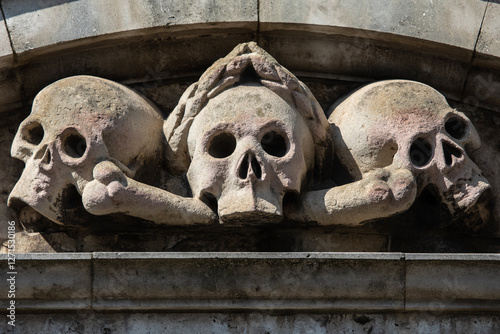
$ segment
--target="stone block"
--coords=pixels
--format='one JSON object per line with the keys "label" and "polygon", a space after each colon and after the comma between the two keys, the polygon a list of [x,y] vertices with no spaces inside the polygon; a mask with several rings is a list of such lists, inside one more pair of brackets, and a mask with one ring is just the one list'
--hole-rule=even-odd
{"label": "stone block", "polygon": [[299,251],[324,252],[382,252],[387,251],[388,245],[388,236],[366,233],[323,233],[315,231],[311,231],[308,233],[303,233],[296,236],[297,243],[296,246]]}
{"label": "stone block", "polygon": [[475,108],[480,107],[500,111],[500,36],[498,33],[500,29],[500,3],[491,0],[488,4],[479,36],[477,42],[476,51],[472,60],[462,98],[462,101]]}
{"label": "stone block", "polygon": [[498,58],[500,58],[500,37],[499,33],[500,29],[500,4],[494,1],[490,1],[485,14],[483,24],[481,28],[481,32],[478,39],[476,49],[477,54],[484,55],[492,56],[497,58],[497,65],[498,63]]}
{"label": "stone block", "polygon": [[5,21],[3,15],[1,16],[0,29],[0,67],[3,67],[8,66],[13,64],[13,51],[10,42],[9,36],[5,25]]}
{"label": "stone block", "polygon": [[388,79],[409,79],[423,82],[439,90],[449,98],[460,99],[483,16],[487,2],[472,2],[465,0],[432,2],[424,1],[412,1],[402,6],[398,1],[359,1],[354,4],[340,1],[317,1],[313,2],[302,0],[293,2],[285,1],[268,1],[260,5],[259,43],[284,65],[300,77],[326,77],[331,74],[341,76],[363,78],[368,81]]}
{"label": "stone block", "polygon": [[402,254],[394,253],[377,254],[372,253],[136,253],[94,253],[94,271],[93,308],[97,310],[122,310],[130,307],[138,309],[179,311],[226,310],[339,310],[393,310],[402,308],[404,295],[403,268]]}
{"label": "stone block", "polygon": [[221,313],[179,313],[157,312],[113,313],[68,314],[22,314],[13,331],[7,331],[6,322],[0,322],[0,332],[5,333],[34,334],[47,333],[70,334],[123,333],[139,334],[158,333],[216,333],[228,334],[251,333],[276,333],[280,334],[297,333],[316,333],[320,334],[335,333],[417,333],[436,334],[447,333],[470,334],[482,334],[499,333],[500,323],[495,315],[438,315],[419,312],[397,313],[305,313],[279,314],[262,311],[263,312]]}
{"label": "stone block", "polygon": [[[7,293],[1,295],[2,305],[6,305],[11,300],[15,300],[17,310],[27,311],[74,310],[89,308],[91,304],[91,254],[16,254],[15,269],[15,298],[9,299]],[[8,254],[0,254],[0,260],[2,268],[8,268]],[[4,278],[1,285],[2,291],[7,291],[7,282]]]}
{"label": "stone block", "polygon": [[2,3],[15,52],[21,56],[26,52],[40,49],[46,47],[53,51],[71,41],[82,45],[82,39],[97,37],[101,39],[107,39],[116,34],[130,36],[142,34],[142,30],[150,28],[156,28],[160,31],[175,31],[177,27],[186,31],[186,25],[192,25],[194,29],[230,27],[235,28],[248,27],[249,24],[256,27],[257,15],[257,2],[251,2],[239,0],[228,5],[227,1],[220,0],[214,1],[184,1],[180,0],[164,2],[159,0],[149,1],[130,0],[124,1],[119,0],[107,1],[92,0],[74,1],[59,1],[43,2],[35,0],[22,1],[8,0]]}
{"label": "stone block", "polygon": [[477,1],[473,2],[466,0],[455,1],[451,0],[432,2],[422,0],[407,2],[403,7],[399,1],[378,0],[374,1],[367,0],[352,2],[324,0],[314,2],[305,0],[293,1],[278,0],[261,2],[259,9],[260,30],[264,31],[277,28],[282,28],[287,24],[301,25],[301,30],[323,30],[339,33],[349,29],[361,31],[400,35],[461,48],[473,51],[487,2]]}
{"label": "stone block", "polygon": [[500,258],[500,254],[406,254],[406,309],[410,311],[427,311],[431,312],[454,311],[462,311],[470,313],[472,311],[486,311],[497,310],[500,306]]}

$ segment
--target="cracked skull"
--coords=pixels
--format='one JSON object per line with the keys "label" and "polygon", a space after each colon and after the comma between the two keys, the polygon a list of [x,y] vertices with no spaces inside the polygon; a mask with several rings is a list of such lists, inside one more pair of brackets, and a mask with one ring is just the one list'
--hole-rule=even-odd
{"label": "cracked skull", "polygon": [[146,180],[151,177],[148,168],[159,164],[161,153],[162,138],[161,133],[163,119],[155,107],[132,90],[111,81],[95,77],[83,76],[75,76],[58,81],[44,88],[35,98],[31,113],[21,124],[11,147],[11,155],[26,164],[22,175],[9,196],[9,205],[16,206],[28,205],[54,222],[62,224],[77,218],[67,216],[75,213],[75,209],[81,206],[81,192],[87,183],[92,180],[93,167],[100,161],[109,160],[119,166],[128,176]]}
{"label": "cracked skull", "polygon": [[217,212],[222,222],[244,220],[271,222],[283,220],[283,198],[287,192],[299,193],[314,158],[314,146],[310,130],[302,116],[291,106],[275,93],[265,87],[257,85],[235,86],[223,92],[211,100],[194,119],[188,135],[188,145],[191,161],[187,176],[193,195],[211,204]]}
{"label": "cracked skull", "polygon": [[489,183],[481,174],[480,168],[466,154],[480,148],[480,140],[478,134],[470,120],[462,113],[450,107],[443,95],[425,84],[403,80],[390,80],[368,85],[350,95],[335,108],[329,119],[340,130],[336,135],[337,147],[340,158],[355,178],[360,179],[362,175],[374,169],[389,166],[393,164],[410,169],[416,177],[419,193],[427,186],[431,184],[452,213],[469,209],[477,200],[483,191],[489,188]]}

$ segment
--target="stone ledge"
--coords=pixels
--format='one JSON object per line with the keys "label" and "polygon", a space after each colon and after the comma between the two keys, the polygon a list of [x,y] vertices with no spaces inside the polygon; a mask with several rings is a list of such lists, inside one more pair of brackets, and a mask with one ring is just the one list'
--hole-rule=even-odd
{"label": "stone ledge", "polygon": [[500,15],[500,3],[495,3],[494,4],[492,0],[488,5],[485,14],[481,30],[481,34],[479,36],[477,44],[476,51],[478,54],[496,57],[500,57],[500,38],[498,32],[500,29],[500,20],[498,19]]}
{"label": "stone ledge", "polygon": [[119,36],[140,36],[144,29],[156,29],[172,32],[194,28],[200,29],[205,26],[211,29],[216,29],[222,26],[231,27],[255,26],[257,21],[257,1],[231,1],[231,7],[225,0],[205,1],[188,1],[178,0],[165,2],[156,0],[150,1],[130,0],[124,1],[120,0],[104,1],[97,0],[67,1],[58,1],[51,3],[29,0],[20,2],[13,0],[3,0],[2,6],[14,50],[18,57],[23,57],[27,54],[48,48],[57,48],[66,43],[102,36],[107,39],[115,39]]}
{"label": "stone ledge", "polygon": [[441,310],[458,311],[467,310],[486,311],[500,308],[500,254],[463,255],[458,254],[406,254],[406,310],[428,310],[437,311]]}
{"label": "stone ledge", "polygon": [[275,29],[277,25],[285,23],[284,27],[291,27],[298,24],[312,26],[303,30],[318,30],[322,27],[333,31],[348,28],[357,29],[359,38],[363,34],[370,34],[376,32],[405,36],[427,41],[431,41],[473,51],[481,25],[482,18],[487,6],[487,2],[473,2],[466,0],[448,0],[431,3],[427,1],[416,1],[408,2],[403,7],[399,1],[362,0],[354,3],[336,0],[328,0],[316,1],[300,0],[291,2],[286,0],[276,0],[274,1],[263,1],[259,8],[261,25],[260,30]]}
{"label": "stone ledge", "polygon": [[[261,310],[274,311],[385,312],[426,311],[480,313],[498,312],[500,308],[500,254],[414,254],[392,253],[98,253],[86,254],[72,253],[68,254],[19,254],[16,259],[16,308],[19,312],[40,313],[81,310],[134,312],[151,311],[201,312],[252,311]],[[7,269],[7,254],[1,254],[0,259],[3,267]],[[3,305],[8,304],[7,293],[1,296]],[[1,285],[6,288],[6,280]]]}
{"label": "stone ledge", "polygon": [[19,314],[15,329],[9,327],[6,322],[0,322],[0,332],[5,333],[33,334],[48,333],[69,334],[122,333],[139,334],[162,333],[207,333],[228,334],[251,333],[414,333],[439,334],[444,333],[474,334],[499,333],[500,323],[496,315],[441,314],[421,312],[385,313],[374,314],[352,313],[280,313],[258,312],[222,313],[198,313],[156,312],[116,313],[80,312],[76,314],[69,313],[35,314]]}

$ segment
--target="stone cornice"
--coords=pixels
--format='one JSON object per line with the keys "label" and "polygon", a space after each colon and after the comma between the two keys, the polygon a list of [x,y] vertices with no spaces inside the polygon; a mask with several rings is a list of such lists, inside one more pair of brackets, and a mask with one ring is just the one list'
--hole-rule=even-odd
{"label": "stone cornice", "polygon": [[[65,254],[16,254],[16,311],[24,313],[48,313],[61,311],[130,312],[158,311],[192,312],[260,311],[390,312],[423,311],[445,313],[498,313],[500,309],[500,254],[416,254],[394,253],[87,253]],[[0,254],[2,267],[7,268],[7,254]],[[2,305],[8,304],[7,296],[2,296]]]}

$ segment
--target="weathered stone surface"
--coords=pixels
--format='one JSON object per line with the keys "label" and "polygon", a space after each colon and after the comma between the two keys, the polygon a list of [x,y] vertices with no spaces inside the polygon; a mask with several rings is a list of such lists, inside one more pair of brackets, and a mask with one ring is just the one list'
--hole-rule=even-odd
{"label": "weathered stone surface", "polygon": [[476,49],[476,52],[481,55],[486,55],[496,57],[498,62],[498,58],[500,58],[500,37],[498,33],[500,30],[500,20],[498,19],[500,16],[500,4],[494,1],[489,1],[486,11],[481,29],[481,32],[478,38]]}
{"label": "weathered stone surface", "polygon": [[398,314],[374,313],[309,313],[275,314],[264,311],[257,312],[233,313],[229,314],[204,312],[190,313],[162,313],[158,312],[117,314],[113,313],[78,313],[78,318],[73,314],[22,314],[16,328],[9,328],[10,332],[7,331],[6,322],[0,323],[0,329],[3,333],[36,334],[46,332],[64,334],[124,333],[129,334],[172,333],[178,334],[187,333],[237,334],[244,333],[276,333],[280,334],[297,333],[316,333],[320,334],[337,333],[395,333],[410,334],[415,333],[438,334],[446,333],[467,334],[490,334],[500,332],[500,323],[497,315],[454,315],[419,312],[407,312]]}
{"label": "weathered stone surface", "polygon": [[[214,60],[224,56],[233,49],[235,45],[254,39],[254,29],[230,29],[213,31],[198,38],[192,36],[189,31],[184,34],[180,31],[180,36],[172,37],[170,33],[154,34],[154,33],[125,38],[119,44],[95,41],[93,45],[71,48],[63,53],[49,48],[55,52],[25,61],[19,68],[20,76],[26,97],[25,103],[29,105],[33,97],[46,86],[57,80],[70,76],[79,75],[91,75],[109,79],[126,84],[133,84],[136,89],[150,89],[166,83],[177,82],[187,82],[192,83]],[[161,98],[171,98],[175,107],[181,94],[177,95],[173,92],[168,92]],[[174,108],[162,110],[166,115]]]}
{"label": "weathered stone surface", "polygon": [[[19,178],[23,163],[15,159],[5,159],[3,163],[3,167],[0,172],[2,182],[0,182],[0,216],[2,220],[0,223],[0,243],[7,239],[7,222],[16,220],[17,216],[13,210],[7,206],[8,193],[9,193]],[[3,117],[4,124],[0,132],[0,156],[10,156],[10,148],[17,125],[10,124],[10,126],[7,121],[17,120],[18,117]]]}
{"label": "weathered stone surface", "polygon": [[459,99],[466,80],[470,63],[486,6],[486,2],[456,1],[441,1],[431,3],[427,1],[413,1],[402,6],[396,1],[363,1],[353,4],[340,1],[311,2],[307,1],[271,1],[260,4],[260,44],[282,63],[297,75],[325,78],[329,76],[363,78],[368,81],[398,78],[414,80],[428,84],[438,89],[448,97]]}
{"label": "weathered stone surface", "polygon": [[[356,180],[365,178],[368,173],[384,167],[406,168],[412,172],[416,181],[419,195],[429,185],[435,187],[443,204],[447,205],[451,213],[469,210],[490,185],[474,162],[466,155],[480,148],[480,138],[471,121],[462,113],[451,108],[441,94],[429,86],[410,81],[393,80],[379,82],[365,86],[334,106],[329,120],[336,127],[334,131],[337,154]],[[392,189],[395,198],[410,190],[400,185],[401,189]]]}
{"label": "weathered stone surface", "polygon": [[[430,84],[448,96],[475,106],[498,110],[498,54],[491,54],[497,22],[490,9],[497,7],[496,0],[469,2],[467,6],[481,8],[471,16],[463,1],[414,1],[404,6],[379,1],[345,5],[335,1],[310,9],[322,3],[300,2],[309,17],[294,21],[290,12],[282,22],[262,22],[256,35],[258,21],[197,22],[200,3],[180,4],[192,7],[194,20],[177,22],[171,17],[155,25],[162,3],[153,0],[148,3],[120,2],[121,9],[132,3],[138,10],[152,3],[155,8],[138,20],[118,11],[101,10],[104,1],[37,1],[38,11],[20,13],[33,3],[4,0],[1,4],[24,9],[9,18],[12,23],[22,16],[29,19],[17,27],[17,38],[26,30],[32,38],[27,46],[18,44],[20,54],[15,68],[2,71],[0,102],[2,110],[13,109],[21,100],[21,91],[25,107],[39,90],[58,79],[76,74],[91,74],[134,85],[159,101],[164,116],[168,115],[183,90],[159,93],[158,86],[166,84],[191,84],[205,68],[239,42],[256,40],[298,76],[327,87],[323,92],[337,85],[346,93],[348,86],[381,79],[406,78]],[[177,312],[156,312],[155,307],[140,310],[129,308],[133,301],[100,300],[104,310],[90,310],[87,303],[76,304],[37,298],[37,307],[19,309],[17,333],[193,332],[351,332],[498,333],[498,259],[479,256],[471,261],[464,256],[447,257],[441,266],[435,258],[415,257],[403,264],[408,270],[402,284],[405,307],[384,312],[356,306],[357,314],[346,313],[342,306],[351,307],[360,301],[342,301],[322,310],[313,298],[314,314],[307,306],[308,300],[291,301],[304,307],[290,312],[276,312],[274,307],[253,310],[243,298],[261,298],[246,277],[242,280],[249,288],[238,286],[239,275],[246,275],[256,281],[274,275],[284,283],[281,287],[271,284],[262,292],[293,293],[292,287],[308,286],[297,273],[317,285],[322,282],[309,274],[328,272],[328,279],[335,279],[335,260],[321,258],[316,265],[332,264],[330,269],[315,267],[315,260],[291,258],[288,266],[297,272],[280,274],[285,265],[271,266],[271,262],[287,261],[282,259],[249,259],[210,259],[207,265],[195,258],[193,272],[211,274],[204,282],[193,273],[194,281],[208,290],[196,289],[202,297],[216,295],[219,282],[238,298],[230,307],[239,313],[212,311],[205,305],[203,311],[195,314],[184,311],[195,304],[167,302]],[[498,149],[498,116],[476,107],[468,116],[482,137],[483,147],[468,155],[481,169],[492,187],[493,204],[482,203],[485,212],[476,212],[474,219],[490,220],[490,227],[472,235],[450,228],[439,228],[435,222],[452,223],[449,217],[442,217],[436,204],[420,197],[407,215],[389,218],[356,228],[289,226],[257,229],[245,228],[233,234],[221,229],[227,226],[208,226],[203,230],[140,230],[139,219],[133,220],[134,230],[116,234],[68,233],[52,229],[50,234],[19,232],[17,242],[21,253],[35,247],[37,251],[112,250],[125,248],[135,252],[134,243],[142,250],[280,250],[395,250],[453,252],[457,251],[500,252],[498,241],[490,231],[500,232]],[[22,168],[6,158],[0,174],[3,180],[1,198],[4,202]],[[185,273],[185,263],[172,265],[172,260],[156,258],[151,266],[155,275]],[[124,264],[125,280],[136,278],[147,271],[146,258],[131,256],[130,264]],[[473,32],[479,21],[470,17],[481,16],[486,2],[488,7],[476,54],[471,64]],[[357,260],[348,256],[337,260],[350,270],[363,273]],[[293,9],[294,3],[253,1],[263,9],[277,5]],[[348,200],[355,208],[353,214],[366,211],[351,200],[362,193],[352,186]],[[120,274],[120,264],[109,258],[97,260],[102,270],[106,270],[105,261]],[[386,192],[385,182],[393,177],[393,170],[375,175]],[[10,209],[1,206],[0,216],[22,222]],[[38,272],[25,271],[33,277],[31,287],[47,266],[32,265]],[[103,165],[99,180],[121,171]],[[37,14],[56,11],[54,22],[37,19]],[[8,141],[16,131],[2,125],[2,141]],[[267,272],[260,276],[249,270],[260,261]],[[110,219],[91,216],[92,223],[106,226]],[[364,258],[369,264],[368,269],[385,271],[385,265],[372,265],[373,259]],[[325,296],[338,291],[332,282],[327,283]],[[61,30],[38,29],[38,23],[48,23]],[[128,289],[118,290],[109,283],[111,292],[124,297]],[[328,107],[336,98],[322,96],[321,104]],[[354,275],[349,286],[355,290],[361,275]],[[161,297],[169,296],[162,285],[155,282]],[[319,296],[321,287],[310,288],[312,298]],[[122,305],[124,312],[108,312],[115,305]],[[246,11],[240,2],[228,10]],[[56,312],[68,304],[74,313]],[[144,213],[155,211],[139,202],[128,202],[140,204]],[[0,322],[0,332],[8,332],[6,322]],[[345,20],[354,23],[344,25],[328,22]],[[29,214],[22,213],[22,221],[29,222]],[[163,189],[177,188],[169,183],[162,185]],[[164,269],[153,267],[159,263],[168,264]],[[170,277],[167,286],[178,287]],[[48,300],[47,313],[40,308]],[[107,1],[108,6],[116,6],[118,1]],[[128,17],[123,26],[115,23]],[[68,21],[60,19],[69,12]],[[335,205],[344,205],[334,198]],[[51,298],[42,292],[41,298]],[[75,272],[69,265],[66,271]],[[71,7],[72,11],[59,10]]]}
{"label": "weathered stone surface", "polygon": [[372,1],[368,0],[358,1],[354,4],[341,1],[317,1],[313,2],[305,0],[290,2],[285,0],[281,1],[264,1],[259,8],[261,25],[260,26],[261,31],[276,29],[296,29],[296,25],[300,24],[303,31],[327,31],[331,33],[349,33],[344,28],[363,31],[367,34],[374,32],[404,36],[440,43],[469,50],[469,54],[472,55],[487,3],[478,1],[474,2],[466,0],[455,1],[451,0],[435,2],[421,1],[413,1],[402,6],[398,1]]}
{"label": "weathered stone surface", "polygon": [[5,21],[2,13],[0,24],[0,67],[5,67],[9,66],[13,64],[13,51],[10,43],[10,39],[5,25]]}
{"label": "weathered stone surface", "polygon": [[6,112],[15,110],[19,110],[22,106],[22,85],[18,77],[15,69],[9,68],[4,69],[0,70],[0,112]]}
{"label": "weathered stone surface", "polygon": [[312,310],[330,309],[339,310],[362,308],[391,310],[403,307],[403,264],[400,254],[386,254],[360,253],[354,254],[328,253],[141,253],[94,253],[94,308],[102,310],[122,310],[132,306],[139,309],[194,310],[220,309],[227,310],[260,309],[289,310],[306,308]]}
{"label": "weathered stone surface", "polygon": [[[171,227],[167,229],[157,226],[153,230],[149,224],[146,229],[142,224],[129,232],[90,233],[83,231],[77,234],[58,231],[51,226],[53,230],[40,233],[29,233],[22,230],[22,226],[18,226],[15,238],[17,252],[22,253],[86,252],[128,251],[143,252],[240,252],[244,251],[283,252],[295,251],[300,252],[373,252],[400,251],[398,247],[394,242],[390,243],[390,236],[370,229],[360,230],[359,227],[342,231],[310,226],[306,228],[297,226],[292,228],[280,224],[271,226],[254,224],[250,226],[217,224],[204,227],[191,228]],[[486,250],[499,248],[487,248],[489,244],[482,242],[482,248]],[[8,253],[7,242],[0,253]],[[415,244],[418,240],[405,242],[406,246]]]}
{"label": "weathered stone surface", "polygon": [[319,32],[305,32],[300,29],[289,31],[274,30],[261,32],[262,36],[258,42],[284,65],[300,77],[309,77],[327,80],[336,78],[347,81],[354,80],[368,83],[373,81],[397,78],[415,80],[431,85],[450,98],[460,99],[463,85],[467,77],[467,73],[472,51],[460,49],[451,49],[442,45],[440,49],[432,46],[401,45],[402,39],[398,37],[398,41],[390,42],[380,40],[379,36],[372,36],[366,35],[364,30],[352,30],[355,35],[351,36],[344,34],[326,34]]}
{"label": "weathered stone surface", "polygon": [[107,39],[119,36],[129,36],[141,34],[141,30],[149,28],[156,28],[160,31],[174,31],[180,29],[184,29],[183,25],[191,25],[192,29],[231,27],[238,28],[256,25],[257,15],[257,2],[239,1],[228,6],[225,1],[170,1],[166,2],[158,0],[145,2],[134,0],[123,1],[117,0],[103,2],[96,0],[70,1],[58,1],[47,3],[34,0],[24,1],[6,0],[2,4],[15,52],[20,56],[24,53],[30,51],[38,52],[42,48],[50,48],[50,52],[60,48],[64,48],[68,44],[85,44],[84,39],[91,37],[99,37]]}
{"label": "weathered stone surface", "polygon": [[[500,128],[500,115],[496,112],[482,110],[473,105],[468,111],[475,122],[477,131],[481,137],[482,147],[473,154],[474,160],[482,169],[484,175],[491,182],[491,193],[493,200],[490,208],[491,222],[500,222],[500,198],[499,194],[500,186],[500,155],[497,148],[500,148],[500,136],[498,135]],[[500,223],[493,223],[483,232],[485,236],[500,236]],[[500,93],[500,76],[498,79],[498,90]],[[500,252],[500,243],[496,242],[499,247],[497,252]]]}
{"label": "weathered stone surface", "polygon": [[[238,46],[226,57],[218,61],[203,74],[199,81],[191,86],[182,97],[179,104],[165,123],[165,135],[172,149],[168,159],[171,166],[181,172],[187,171],[187,177],[195,197],[215,204],[221,221],[281,221],[283,217],[283,198],[288,193],[299,194],[302,186],[307,183],[306,176],[309,170],[316,168],[315,164],[323,160],[318,153],[328,145],[327,134],[328,123],[319,105],[310,92],[295,76],[282,67],[271,57],[254,43],[246,43]],[[235,203],[234,197],[241,199]]]}
{"label": "weathered stone surface", "polygon": [[323,252],[382,252],[391,251],[389,248],[389,238],[383,235],[372,233],[363,233],[359,231],[356,233],[350,233],[346,232],[342,233],[336,233],[313,230],[309,229],[307,234],[294,233],[295,239],[297,240],[295,246],[298,251]]}
{"label": "weathered stone surface", "polygon": [[298,111],[294,109],[275,93],[263,86],[254,84],[232,88],[212,99],[196,118],[189,132],[188,139],[192,162],[186,175],[196,197],[200,198],[209,195],[217,199],[219,216],[224,221],[258,219],[281,220],[283,216],[282,199],[287,192],[300,192],[308,170],[314,162],[314,143],[307,124]]}
{"label": "weathered stone surface", "polygon": [[473,62],[474,66],[470,69],[467,81],[461,101],[468,105],[473,109],[477,109],[481,107],[486,107],[495,111],[500,112],[500,61],[495,61],[495,67],[491,68],[485,67],[488,61],[484,62],[484,59]]}
{"label": "weathered stone surface", "polygon": [[[160,164],[162,140],[159,132],[162,125],[162,118],[154,107],[137,94],[125,87],[107,80],[84,76],[69,78],[56,82],[42,91],[35,100],[31,114],[21,125],[12,146],[12,155],[26,164],[23,174],[11,193],[9,200],[10,205],[29,205],[43,215],[55,222],[62,224],[69,213],[75,220],[81,213],[81,194],[89,181],[97,176],[93,174],[95,165],[103,160],[120,165],[123,172],[130,176],[152,178],[143,171],[149,168],[149,163]],[[100,196],[106,196],[106,185],[102,185],[104,191]],[[100,181],[105,179],[107,175],[98,175]],[[98,204],[96,198],[92,198],[93,202],[89,206]],[[104,201],[110,198],[99,198]]]}
{"label": "weathered stone surface", "polygon": [[500,29],[500,20],[497,19],[500,17],[500,4],[495,1],[490,1],[486,11],[480,35],[478,37],[476,52],[472,61],[465,87],[461,100],[475,109],[481,107],[485,107],[500,112],[500,37],[498,33]]}
{"label": "weathered stone surface", "polygon": [[[81,312],[88,310],[136,312],[166,310],[179,312],[198,311],[230,313],[236,311],[296,311],[308,311],[337,313],[353,311],[363,313],[380,312],[425,311],[446,314],[461,312],[490,314],[500,310],[498,278],[500,267],[500,256],[496,254],[458,254],[346,253],[206,253],[105,253],[83,254],[32,254],[18,255],[16,259],[16,309],[20,320],[23,314],[36,311],[48,314],[57,310],[70,309]],[[7,255],[0,255],[3,265],[7,268]],[[8,296],[2,296],[4,303]]]}
{"label": "weathered stone surface", "polygon": [[363,222],[379,218],[386,217],[405,211],[412,205],[415,199],[417,189],[415,179],[408,169],[395,167],[395,168],[379,169],[365,175],[363,179],[343,185],[321,190],[310,191],[304,194],[301,207],[291,212],[290,216],[294,219],[309,220],[317,222],[321,225],[337,225],[358,226]]}
{"label": "weathered stone surface", "polygon": [[406,309],[413,310],[440,312],[451,310],[468,312],[473,308],[478,311],[489,310],[500,307],[500,282],[497,278],[500,274],[500,254],[465,255],[443,254],[406,254]]}
{"label": "weathered stone surface", "polygon": [[[14,272],[15,270],[15,298],[7,299],[7,293],[1,295],[2,304],[6,305],[11,299],[16,301],[16,310],[22,309],[28,311],[44,311],[48,309],[57,310],[80,310],[90,308],[91,302],[92,273],[91,268],[91,254],[15,254]],[[3,268],[8,268],[7,254],[1,254],[0,259]],[[8,291],[6,278],[1,283],[2,291]]]}
{"label": "weathered stone surface", "polygon": [[[26,163],[23,174],[11,193],[9,204],[17,209],[28,223],[38,220],[26,213],[27,205],[57,224],[79,226],[80,230],[98,228],[118,232],[128,228],[109,224],[103,218],[95,221],[91,215],[132,216],[159,224],[188,225],[224,223],[255,224],[279,223],[287,219],[295,222],[356,226],[370,220],[387,217],[408,210],[428,185],[434,186],[453,215],[469,210],[490,185],[466,152],[478,149],[481,142],[470,120],[464,115],[450,108],[443,96],[425,84],[402,80],[384,81],[367,85],[336,104],[329,123],[320,105],[306,86],[254,42],[240,44],[225,57],[215,62],[197,82],[188,87],[173,112],[163,122],[163,116],[155,106],[126,87],[111,81],[91,76],[77,76],[63,79],[43,89],[35,99],[30,116],[21,124],[12,146],[12,156]],[[351,175],[344,180],[333,167],[336,157]],[[48,230],[20,222],[28,232]],[[331,186],[340,179],[342,186]]]}

